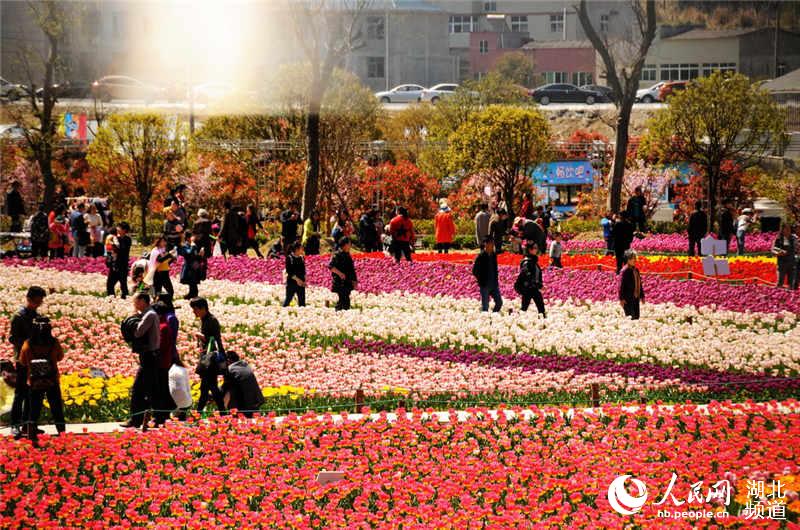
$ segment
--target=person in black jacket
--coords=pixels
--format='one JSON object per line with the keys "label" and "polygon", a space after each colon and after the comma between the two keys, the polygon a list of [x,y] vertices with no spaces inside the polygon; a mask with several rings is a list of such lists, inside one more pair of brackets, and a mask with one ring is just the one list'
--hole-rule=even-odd
{"label": "person in black jacket", "polygon": [[379,241],[377,232],[375,226],[377,212],[374,208],[363,213],[359,221],[358,232],[359,230],[359,242],[366,253],[367,252],[374,252],[379,250]]}
{"label": "person in black jacket", "polygon": [[336,307],[337,311],[350,309],[350,295],[352,291],[357,289],[357,278],[353,260],[350,254],[351,242],[348,237],[342,237],[338,242],[338,250],[333,256],[328,266],[332,274],[332,291],[337,294],[339,298]]}
{"label": "person in black jacket", "polygon": [[542,272],[538,262],[538,245],[532,242],[528,242],[525,247],[526,253],[520,264],[520,270],[519,275],[515,284],[515,289],[521,296],[521,310],[526,312],[532,299],[537,307],[538,313],[545,317],[545,308],[541,290],[543,285]]}
{"label": "person in black jacket", "polygon": [[625,252],[629,250],[634,236],[634,226],[630,223],[628,213],[623,211],[620,215],[620,221],[614,224],[612,231],[612,236],[614,243],[614,248],[616,260],[616,273],[619,274],[625,262]]}
{"label": "person in black jacket", "polygon": [[493,249],[498,253],[502,253],[502,250],[504,239],[508,231],[508,213],[503,209],[498,209],[496,213],[491,216],[488,229],[489,235],[493,240]]}
{"label": "person in black jacket", "polygon": [[641,186],[635,188],[634,195],[630,197],[627,203],[627,208],[626,212],[630,221],[632,222],[635,228],[642,232],[646,231],[646,219],[645,212],[646,200],[641,187]]}
{"label": "person in black jacket", "polygon": [[688,256],[695,256],[695,247],[697,250],[697,254],[700,255],[700,241],[708,232],[708,223],[706,214],[702,209],[702,203],[698,200],[695,204],[695,210],[689,218],[688,229],[689,249]]}
{"label": "person in black jacket", "polygon": [[11,184],[11,191],[6,194],[6,207],[7,213],[11,219],[10,232],[22,232],[22,224],[21,219],[25,214],[24,202],[20,192],[21,186],[20,182],[15,180]]}
{"label": "person in black jacket", "polygon": [[735,220],[732,208],[732,202],[727,198],[723,203],[722,211],[718,223],[719,224],[718,231],[719,239],[726,241],[726,250],[728,250],[730,241],[733,236],[736,232]]}
{"label": "person in black jacket", "polygon": [[50,238],[50,234],[48,218],[44,204],[40,204],[36,213],[31,219],[30,227],[31,239],[31,253],[33,258],[46,258],[48,254],[48,245]]}
{"label": "person in black jacket", "polygon": [[482,250],[473,263],[472,273],[476,279],[480,290],[481,300],[481,311],[486,312],[489,307],[489,297],[493,299],[494,303],[493,312],[499,312],[502,307],[503,303],[499,287],[497,256],[495,252],[495,242],[491,235],[484,240]]}
{"label": "person in black jacket", "polygon": [[15,438],[19,439],[23,435],[22,420],[28,412],[29,403],[28,370],[20,361],[19,356],[24,343],[31,337],[34,320],[38,317],[37,311],[42,304],[46,295],[45,289],[37,286],[32,286],[27,290],[26,305],[19,310],[11,320],[9,340],[13,347],[16,372],[16,384],[10,418],[12,433]]}
{"label": "person in black jacket", "polygon": [[221,390],[227,399],[227,408],[243,411],[243,415],[249,418],[253,417],[253,412],[259,409],[265,400],[252,368],[248,363],[240,358],[236,352],[228,351],[226,357],[228,366],[224,374],[224,382]]}
{"label": "person in black jacket", "polygon": [[[194,314],[201,322],[201,331],[195,335],[201,352],[207,352],[212,341],[216,343],[217,351],[224,353],[225,349],[221,337],[221,327],[216,317],[210,313],[207,300],[201,297],[190,300],[190,306]],[[223,412],[226,410],[222,392],[218,386],[219,366],[213,361],[206,372],[200,374],[201,381],[200,394],[196,409],[201,412],[205,409],[210,397],[213,397],[219,411]],[[214,349],[212,344],[211,349]]]}
{"label": "person in black jacket", "polygon": [[297,294],[298,306],[303,307],[306,305],[305,300],[306,273],[305,264],[303,257],[303,247],[301,241],[294,241],[287,250],[285,263],[286,279],[286,292],[283,307],[288,307],[295,296]]}
{"label": "person in black jacket", "polygon": [[625,253],[626,266],[622,270],[620,275],[618,296],[625,314],[633,320],[638,320],[640,316],[640,303],[644,301],[645,294],[642,283],[640,271],[635,266],[637,256],[635,251],[628,249]]}
{"label": "person in black jacket", "polygon": [[242,231],[240,228],[240,218],[237,209],[232,206],[229,200],[224,203],[225,213],[220,230],[219,240],[222,254],[230,253],[232,255],[238,255],[242,246]]}
{"label": "person in black jacket", "polygon": [[289,245],[297,239],[297,233],[300,222],[300,215],[298,211],[299,205],[296,201],[291,201],[288,209],[281,212],[279,219],[281,223],[281,243],[283,249],[287,249]]}

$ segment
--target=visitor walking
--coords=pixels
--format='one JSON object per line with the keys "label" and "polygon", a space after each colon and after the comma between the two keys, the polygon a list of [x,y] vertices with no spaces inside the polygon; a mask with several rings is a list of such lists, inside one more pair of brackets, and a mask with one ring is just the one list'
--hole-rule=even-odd
{"label": "visitor walking", "polygon": [[705,237],[708,232],[708,222],[706,213],[702,209],[702,205],[701,201],[696,201],[695,206],[695,211],[689,216],[688,229],[689,249],[688,256],[695,256],[695,250],[697,255],[701,255],[701,245],[700,241]]}
{"label": "visitor walking", "polygon": [[137,354],[139,359],[139,365],[131,391],[131,418],[121,426],[125,428],[137,428],[142,426],[146,420],[146,410],[156,408],[157,382],[157,362],[160,355],[160,328],[159,317],[151,306],[151,300],[149,294],[142,292],[137,292],[133,297],[133,303],[136,314],[133,319],[127,319],[133,329],[126,331],[126,322],[123,323],[123,336],[130,341],[133,352]]}
{"label": "visitor walking", "polygon": [[85,212],[85,205],[82,203],[78,203],[75,210],[70,214],[70,227],[72,231],[73,241],[73,257],[85,257],[87,248],[90,242],[90,238],[84,214]]}
{"label": "visitor walking", "polygon": [[731,239],[736,232],[736,223],[734,219],[732,203],[728,198],[723,203],[722,211],[721,212],[718,223],[718,235],[720,240],[724,240],[726,243],[726,253],[730,252],[729,246]]}
{"label": "visitor walking", "polygon": [[9,340],[13,348],[16,373],[16,384],[10,417],[11,429],[13,436],[18,439],[23,435],[22,420],[28,413],[29,402],[28,371],[27,367],[20,362],[20,354],[23,346],[27,340],[31,338],[34,320],[39,317],[38,310],[44,302],[46,294],[45,290],[38,286],[30,286],[27,292],[25,305],[12,317],[10,325]]}
{"label": "visitor walking", "polygon": [[175,292],[170,277],[170,266],[177,256],[177,250],[167,250],[167,240],[163,237],[158,237],[154,247],[151,251],[148,267],[148,277],[145,282],[153,286],[153,293],[158,293],[163,290],[171,294]]}
{"label": "visitor walking", "polygon": [[482,249],[474,261],[472,269],[472,274],[476,279],[480,290],[481,300],[481,311],[484,312],[488,311],[489,305],[489,297],[493,299],[494,303],[493,312],[499,312],[503,303],[499,287],[499,283],[497,257],[495,250],[495,241],[491,236],[487,236],[483,243]]}
{"label": "visitor walking", "polygon": [[65,254],[65,249],[69,243],[69,229],[67,221],[61,213],[55,216],[53,221],[49,226],[50,237],[48,245],[50,259],[60,258],[64,258]]}
{"label": "visitor walking", "polygon": [[164,209],[165,220],[163,230],[163,237],[166,239],[168,251],[178,248],[182,245],[183,238],[183,234],[185,227],[176,216],[170,206]]}
{"label": "visitor walking", "polygon": [[162,425],[169,418],[171,411],[176,408],[169,391],[169,370],[175,356],[176,345],[175,336],[168,320],[168,315],[171,311],[170,306],[162,301],[158,301],[152,306],[159,318],[159,335],[160,339],[158,355],[156,361],[156,379],[154,391],[154,418],[156,426]]}
{"label": "visitor walking", "polygon": [[518,216],[524,218],[533,220],[534,218],[535,212],[531,194],[530,192],[524,192],[523,196],[523,200],[521,206]]}
{"label": "visitor walking", "polygon": [[753,215],[753,210],[750,208],[743,208],[737,220],[737,228],[736,232],[737,244],[737,254],[741,256],[745,254],[745,248],[746,234],[755,221],[755,217]]}
{"label": "visitor walking", "polygon": [[[221,327],[216,317],[210,313],[207,299],[200,297],[191,300],[190,305],[195,315],[201,322],[201,331],[195,335],[201,352],[215,351],[219,355],[224,355],[224,347],[221,336]],[[197,406],[197,411],[203,412],[210,398],[214,399],[218,410],[222,412],[226,411],[222,393],[218,385],[218,377],[220,373],[219,363],[212,360],[204,370],[198,364],[198,370],[201,380],[200,395]]]}
{"label": "visitor walking", "polygon": [[625,254],[627,250],[629,250],[634,237],[634,227],[629,221],[627,212],[620,213],[620,220],[614,224],[612,231],[612,236],[614,243],[614,249],[616,260],[616,273],[619,274],[626,261]]}
{"label": "visitor walking", "polygon": [[358,231],[359,243],[365,252],[375,252],[380,250],[380,241],[379,234],[376,229],[376,224],[377,210],[373,208],[364,212],[359,220]]}
{"label": "visitor walking", "polygon": [[350,254],[351,246],[351,241],[346,236],[338,242],[338,249],[333,256],[328,266],[332,275],[332,291],[338,295],[338,299],[336,307],[336,311],[349,310],[351,306],[350,296],[352,291],[357,290],[357,277],[353,260]]}
{"label": "visitor walking", "polygon": [[606,247],[605,256],[614,255],[614,247],[612,233],[614,222],[614,218],[611,212],[608,212],[602,217],[600,222],[603,234],[603,238],[605,242],[605,249]]}
{"label": "visitor walking", "polygon": [[642,232],[646,232],[646,218],[645,214],[646,200],[641,186],[637,186],[634,191],[634,195],[628,199],[626,213],[627,211],[629,221],[633,224],[635,230]]}
{"label": "visitor walking", "polygon": [[115,292],[116,284],[119,283],[121,292],[121,298],[124,299],[128,297],[128,275],[129,269],[130,251],[132,243],[129,233],[130,227],[128,223],[123,221],[116,228],[116,234],[112,242],[116,242],[111,251],[113,259],[109,260],[108,254],[109,250],[108,243],[106,247],[107,257],[107,265],[109,265],[109,275],[107,279],[107,296],[114,296]]}
{"label": "visitor walking", "polygon": [[280,213],[281,231],[281,245],[283,249],[286,249],[288,245],[294,242],[297,238],[297,231],[300,220],[300,215],[298,211],[299,205],[298,201],[291,201],[288,208]]}
{"label": "visitor walking", "polygon": [[543,277],[541,268],[538,262],[538,246],[532,242],[528,242],[525,246],[525,255],[520,264],[520,271],[514,286],[515,290],[521,297],[521,310],[526,312],[532,299],[536,306],[538,313],[545,317],[545,308],[541,290],[543,286]]}
{"label": "visitor walking", "polygon": [[640,272],[636,266],[637,253],[630,249],[625,252],[624,256],[626,264],[620,273],[619,286],[619,298],[625,314],[633,320],[638,320],[640,317],[640,303],[644,301],[645,294],[642,283]]}
{"label": "visitor walking", "polygon": [[186,244],[178,248],[178,254],[183,257],[183,263],[179,280],[181,284],[187,285],[189,289],[187,294],[184,298],[189,300],[198,296],[198,287],[200,283],[206,279],[207,269],[207,260],[205,254],[205,249],[200,247],[197,243],[197,237],[193,234],[187,232],[188,240]]}
{"label": "visitor walking", "polygon": [[318,211],[314,210],[309,217],[304,223],[303,228],[302,242],[306,255],[318,255],[320,252],[320,242],[321,238],[320,223],[320,215]]}
{"label": "visitor walking", "polygon": [[36,213],[32,216],[30,224],[31,244],[31,254],[34,259],[47,257],[50,235],[48,216],[45,210],[45,204],[40,204]]}
{"label": "visitor walking", "polygon": [[488,210],[488,203],[481,203],[478,211],[475,217],[475,228],[476,246],[481,247],[484,241],[489,234],[489,225],[491,217]]}
{"label": "visitor walking", "polygon": [[212,226],[208,211],[202,208],[198,210],[197,219],[193,224],[191,232],[195,237],[196,243],[200,248],[205,250],[204,254],[207,259],[213,255],[213,250],[214,242],[211,237]]}
{"label": "visitor walking", "polygon": [[239,214],[229,201],[225,201],[224,205],[225,211],[219,235],[219,242],[221,251],[224,256],[228,254],[233,256],[238,255],[243,244],[242,232],[240,229],[240,223]]}
{"label": "visitor walking", "polygon": [[305,299],[306,275],[305,263],[303,257],[303,246],[299,241],[295,241],[287,250],[285,264],[286,284],[285,297],[283,307],[288,307],[296,294],[299,308],[306,305]]}
{"label": "visitor walking", "polygon": [[95,206],[92,202],[88,207],[87,212],[84,217],[89,235],[89,244],[87,248],[86,255],[93,257],[100,257],[103,253],[103,219]]}
{"label": "visitor walking", "polygon": [[247,229],[247,234],[245,252],[250,249],[254,250],[258,258],[264,258],[260,250],[258,240],[257,241],[258,232],[263,229],[259,215],[254,205],[251,204],[247,206],[245,218]]}
{"label": "visitor walking", "polygon": [[447,254],[452,246],[455,236],[456,228],[451,210],[446,199],[441,199],[439,205],[439,210],[435,216],[434,223],[436,246],[437,252]]}
{"label": "visitor walking", "polygon": [[47,398],[51,416],[54,422],[58,434],[65,433],[65,423],[63,403],[59,381],[58,363],[63,360],[64,352],[58,340],[53,337],[51,324],[49,319],[45,317],[37,317],[32,324],[30,338],[26,340],[21,349],[19,361],[25,368],[28,374],[27,385],[29,389],[29,406],[26,421],[30,439],[35,443],[38,437],[38,422],[43,405],[44,398]]}
{"label": "visitor walking", "polygon": [[491,216],[488,227],[488,236],[492,238],[494,243],[493,247],[495,252],[499,254],[503,252],[503,247],[504,239],[509,230],[508,223],[508,215],[505,209],[500,208]]}
{"label": "visitor walking", "polygon": [[392,254],[398,264],[403,256],[408,262],[412,261],[411,255],[412,251],[412,247],[415,241],[415,236],[413,224],[410,218],[408,211],[405,207],[399,207],[397,215],[390,221],[389,228],[390,234],[392,238]]}
{"label": "visitor walking", "polygon": [[553,235],[554,239],[550,245],[549,250],[550,266],[557,268],[563,268],[562,261],[561,261],[563,250],[561,242],[562,237],[561,233],[557,232]]}
{"label": "visitor walking", "polygon": [[776,287],[781,288],[785,282],[787,289],[797,289],[797,262],[796,258],[798,254],[798,239],[796,235],[792,234],[791,227],[788,223],[784,223],[778,236],[775,241],[771,250],[776,257],[777,261],[777,280]]}
{"label": "visitor walking", "polygon": [[25,208],[24,201],[20,192],[21,188],[20,182],[15,180],[11,184],[11,188],[6,197],[6,213],[11,219],[10,232],[14,233],[18,233],[22,231],[22,219],[25,214]]}

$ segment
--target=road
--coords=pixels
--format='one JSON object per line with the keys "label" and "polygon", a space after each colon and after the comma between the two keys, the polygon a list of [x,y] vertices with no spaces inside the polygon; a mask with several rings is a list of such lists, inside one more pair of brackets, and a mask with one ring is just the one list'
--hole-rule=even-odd
{"label": "road", "polygon": [[[191,105],[187,102],[175,102],[159,101],[147,104],[141,101],[133,100],[116,100],[109,103],[102,104],[104,110],[110,111],[119,110],[152,110],[162,112],[188,113]],[[540,105],[539,109],[545,112],[570,111],[606,111],[615,109],[612,103],[599,103],[592,105],[588,105],[581,103],[552,103],[545,106]],[[93,112],[95,103],[94,99],[64,99],[57,102],[57,107],[67,107],[71,109],[85,109],[89,112]],[[207,110],[222,113],[237,109],[231,105],[212,105],[210,109],[208,104],[195,103],[194,108],[197,115],[205,115]],[[388,111],[398,111],[403,110],[418,103],[388,103],[381,106]],[[652,104],[634,104],[634,110],[652,110],[664,107],[662,103]],[[265,107],[247,107],[251,110],[264,111]],[[23,104],[18,102],[13,104]]]}

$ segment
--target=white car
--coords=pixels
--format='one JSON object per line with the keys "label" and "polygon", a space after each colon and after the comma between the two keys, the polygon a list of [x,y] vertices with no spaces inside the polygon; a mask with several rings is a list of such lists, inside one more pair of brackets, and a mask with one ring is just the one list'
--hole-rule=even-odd
{"label": "white car", "polygon": [[0,97],[8,99],[10,101],[14,101],[25,95],[25,89],[22,85],[9,82],[5,79],[0,77]]}
{"label": "white car", "polygon": [[660,90],[665,83],[666,82],[660,82],[650,87],[645,89],[641,89],[637,90],[636,95],[635,101],[643,103],[652,103],[660,101],[659,96]]}
{"label": "white car", "polygon": [[421,96],[421,101],[428,101],[435,104],[444,97],[450,96],[459,88],[459,84],[444,83],[438,84],[428,89],[424,90]]}
{"label": "white car", "polygon": [[388,91],[376,92],[375,97],[382,103],[400,103],[419,102],[425,89],[425,88],[419,85],[411,84],[397,86]]}

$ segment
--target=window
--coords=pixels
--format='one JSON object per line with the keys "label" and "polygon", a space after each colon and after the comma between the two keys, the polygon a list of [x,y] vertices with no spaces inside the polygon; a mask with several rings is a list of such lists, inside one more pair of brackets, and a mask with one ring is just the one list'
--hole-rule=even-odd
{"label": "window", "polygon": [[550,25],[550,31],[553,33],[562,33],[564,30],[564,17],[563,13],[561,14],[549,15]]}
{"label": "window", "polygon": [[451,15],[449,19],[449,33],[468,33],[474,31],[476,21],[476,17],[469,15]]}
{"label": "window", "polygon": [[371,40],[384,40],[384,16],[367,16],[367,38]]}
{"label": "window", "polygon": [[579,86],[587,85],[592,84],[593,80],[593,75],[589,72],[573,72],[572,75],[572,84]]}
{"label": "window", "polygon": [[544,72],[544,78],[546,84],[559,83],[568,83],[568,76],[567,72]]}
{"label": "window", "polygon": [[484,12],[492,12],[492,13],[497,11],[497,5],[496,1],[486,1],[483,3],[484,7]]}
{"label": "window", "polygon": [[481,55],[489,54],[488,53],[489,49],[489,45],[488,40],[480,40],[479,43],[479,50]]}
{"label": "window", "polygon": [[660,81],[666,81],[689,80],[699,77],[699,64],[690,64],[661,64]]}
{"label": "window", "polygon": [[640,79],[643,81],[656,81],[657,74],[657,70],[656,65],[652,64],[645,64],[642,69]]}
{"label": "window", "polygon": [[525,15],[513,15],[510,17],[511,21],[511,31],[519,32],[528,33],[528,17]]}
{"label": "window", "polygon": [[385,78],[385,64],[384,57],[367,57],[367,78]]}
{"label": "window", "polygon": [[608,14],[604,14],[600,16],[600,31],[604,33],[608,32],[609,30],[609,23],[610,17]]}
{"label": "window", "polygon": [[729,72],[736,72],[736,63],[704,63],[702,66],[702,76],[710,76],[714,71]]}

